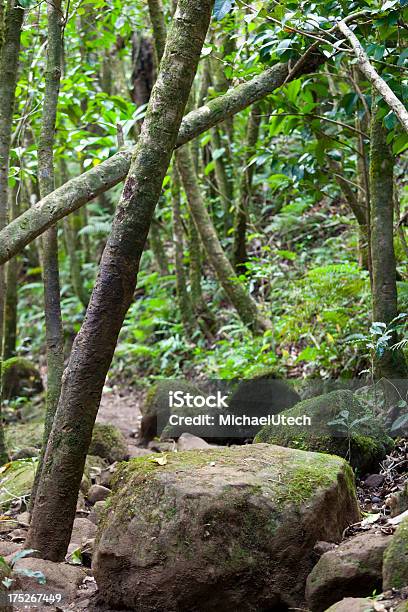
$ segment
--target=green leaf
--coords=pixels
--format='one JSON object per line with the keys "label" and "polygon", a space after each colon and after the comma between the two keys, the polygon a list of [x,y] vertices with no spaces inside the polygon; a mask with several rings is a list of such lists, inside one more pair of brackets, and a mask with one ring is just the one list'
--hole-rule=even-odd
{"label": "green leaf", "polygon": [[231,9],[234,3],[234,0],[215,0],[214,8],[213,13],[216,20],[220,20],[224,18]]}

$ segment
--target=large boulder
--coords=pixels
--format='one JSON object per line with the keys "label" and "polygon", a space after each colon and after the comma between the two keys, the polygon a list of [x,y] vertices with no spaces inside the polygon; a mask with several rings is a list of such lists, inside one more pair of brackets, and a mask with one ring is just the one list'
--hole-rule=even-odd
{"label": "large boulder", "polygon": [[92,440],[89,449],[89,454],[100,457],[107,460],[110,464],[116,461],[122,461],[128,458],[128,451],[126,441],[123,435],[119,429],[113,425],[101,423],[95,423],[93,431]]}
{"label": "large boulder", "polygon": [[375,612],[372,604],[372,600],[365,598],[354,598],[348,597],[336,603],[326,610],[326,612]]}
{"label": "large boulder", "polygon": [[307,578],[306,591],[306,598],[308,605],[312,612],[323,612],[342,597],[370,596],[375,590],[380,593],[382,585],[382,576],[383,554],[391,540],[392,536],[387,536],[380,533],[368,532],[341,543],[338,547],[323,554],[320,559]]}
{"label": "large boulder", "polygon": [[384,589],[389,589],[394,588],[399,589],[408,586],[408,518],[405,518],[398,527],[394,535],[390,544],[384,554],[383,573],[383,585]]}
{"label": "large boulder", "polygon": [[139,458],[122,465],[116,476],[113,493],[106,504],[105,515],[100,522],[93,562],[93,567],[101,598],[109,605],[146,611],[155,610],[235,610],[276,609],[280,606],[299,606],[303,603],[305,582],[315,562],[313,548],[317,540],[338,541],[345,527],[359,519],[352,472],[346,461],[336,457],[262,444],[183,452],[149,458]]}
{"label": "large boulder", "polygon": [[280,416],[285,418],[287,423],[290,418],[298,419],[307,416],[311,418],[311,425],[298,425],[289,426],[281,422],[264,427],[256,436],[254,442],[263,442],[307,450],[333,454],[348,459],[353,467],[363,474],[376,467],[379,463],[392,448],[394,442],[389,437],[379,419],[372,414],[368,408],[364,408],[350,390],[338,390],[328,394],[304,400],[290,409],[283,412]]}
{"label": "large boulder", "polygon": [[2,367],[2,380],[3,398],[8,399],[20,396],[30,397],[43,390],[43,386],[40,374],[38,370],[28,359],[21,357],[13,357],[4,361]]}

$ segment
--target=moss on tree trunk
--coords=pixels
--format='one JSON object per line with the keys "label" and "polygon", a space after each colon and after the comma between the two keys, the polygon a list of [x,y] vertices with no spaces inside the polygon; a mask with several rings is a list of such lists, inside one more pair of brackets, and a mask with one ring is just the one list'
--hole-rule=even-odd
{"label": "moss on tree trunk", "polygon": [[124,318],[133,298],[140,259],[144,248],[154,210],[160,196],[163,180],[169,164],[210,20],[213,0],[180,0],[169,34],[159,76],[153,89],[147,112],[116,213],[83,325],[74,342],[69,363],[64,376],[61,396],[48,445],[26,544],[38,550],[43,557],[53,560],[63,560],[69,543],[81,479],[104,384]]}
{"label": "moss on tree trunk", "polygon": [[[382,119],[378,115],[374,105],[372,116],[370,158],[371,233],[372,281],[372,304],[373,320],[389,324],[398,314],[397,300],[396,267],[393,238],[394,186],[394,158],[391,150],[386,140],[387,132],[382,123]],[[405,378],[407,374],[407,367],[403,353],[399,351],[386,350],[376,363],[376,376],[390,378]],[[394,335],[390,343],[394,343],[398,338]]]}

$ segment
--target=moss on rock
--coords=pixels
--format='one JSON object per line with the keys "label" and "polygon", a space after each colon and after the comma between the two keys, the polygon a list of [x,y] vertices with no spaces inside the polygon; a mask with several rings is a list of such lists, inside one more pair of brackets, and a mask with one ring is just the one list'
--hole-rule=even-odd
{"label": "moss on rock", "polygon": [[116,461],[122,461],[128,458],[128,450],[125,438],[119,429],[111,424],[95,423],[93,431],[92,440],[89,449],[89,454],[100,457],[107,460],[110,464]]}
{"label": "moss on rock", "polygon": [[4,512],[9,506],[11,502],[17,498],[26,498],[30,495],[37,466],[37,460],[31,458],[10,462],[1,468],[0,479],[0,512]]}
{"label": "moss on rock", "polygon": [[399,525],[394,535],[390,544],[384,554],[383,573],[383,586],[384,590],[393,588],[398,589],[408,586],[408,517]]}
{"label": "moss on rock", "polygon": [[29,397],[43,390],[43,386],[39,371],[28,359],[21,357],[13,357],[3,362],[2,367],[2,380],[3,398],[10,399],[14,397],[23,396]]}
{"label": "moss on rock", "polygon": [[43,439],[43,433],[44,427],[43,422],[37,420],[24,423],[14,423],[6,426],[5,431],[6,445],[11,454],[14,454],[24,448],[31,447],[39,450],[41,447]]}
{"label": "moss on rock", "polygon": [[337,457],[260,444],[168,454],[166,465],[159,465],[153,460],[159,456],[141,457],[120,466],[114,478],[113,490],[100,523],[94,559],[94,571],[101,595],[109,603],[134,609],[162,609],[193,610],[203,598],[209,609],[267,609],[282,604],[295,605],[302,602],[306,577],[313,565],[313,547],[318,539],[338,540],[345,526],[359,518],[351,468]]}
{"label": "moss on rock", "polygon": [[[377,465],[385,456],[393,446],[393,441],[387,434],[382,424],[375,416],[362,406],[352,392],[347,390],[338,390],[328,394],[304,400],[281,414],[287,417],[301,417],[305,414],[311,418],[311,426],[291,426],[279,424],[264,427],[255,438],[254,442],[265,442],[305,450],[334,454],[348,459],[353,467],[363,474]],[[347,418],[343,415],[343,420],[347,421],[350,428],[348,434],[343,426],[330,424],[338,419],[342,412]],[[365,419],[352,427],[351,424],[358,419]]]}

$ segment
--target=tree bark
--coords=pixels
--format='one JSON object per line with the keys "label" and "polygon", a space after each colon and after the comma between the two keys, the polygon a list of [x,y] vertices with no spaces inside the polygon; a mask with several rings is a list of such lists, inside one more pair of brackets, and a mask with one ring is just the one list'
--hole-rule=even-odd
{"label": "tree bark", "polygon": [[244,271],[244,265],[247,261],[247,256],[246,233],[249,216],[249,211],[252,195],[252,184],[254,168],[253,165],[249,165],[251,159],[255,151],[258,138],[261,119],[259,105],[254,105],[249,116],[247,128],[245,148],[245,154],[243,162],[244,167],[240,189],[239,199],[235,209],[234,230],[233,260],[235,268],[238,272]]}
{"label": "tree bark", "polygon": [[[73,179],[39,202],[6,228],[0,232],[0,264],[4,263],[59,220],[78,209],[102,193],[107,191],[122,181],[128,172],[133,150],[126,149],[119,152],[92,169]],[[176,145],[178,147],[188,142],[209,129],[263,98],[285,83],[289,73],[288,64],[277,64],[263,73],[229,91],[224,95],[210,101],[204,106],[188,114],[183,120]],[[290,73],[289,81],[315,70],[324,61],[319,55],[312,58],[310,62],[302,66],[302,71]]]}
{"label": "tree bark", "polygon": [[[6,360],[16,355],[17,327],[18,295],[18,277],[21,263],[19,255],[8,261],[6,272],[6,288],[5,303],[4,326],[3,360]],[[12,220],[17,217],[19,212],[19,190],[17,185],[9,194],[9,208]]]}
{"label": "tree bark", "polygon": [[[396,265],[393,240],[394,182],[394,159],[389,146],[386,141],[387,133],[374,107],[372,115],[370,159],[371,228],[371,244],[373,283],[372,288],[372,300],[373,320],[389,324],[398,314],[397,302]],[[375,373],[377,377],[394,378],[405,378],[407,374],[407,366],[403,353],[399,351],[386,350],[384,354],[376,360]],[[397,338],[393,336],[391,343],[397,342]]]}
{"label": "tree bark", "polygon": [[[36,492],[43,465],[44,455],[57,407],[61,389],[61,382],[64,366],[64,347],[60,297],[59,265],[58,258],[58,230],[56,224],[44,233],[42,243],[42,270],[44,290],[44,302],[47,368],[46,414],[42,448],[39,460],[30,502],[32,507],[35,502]],[[41,199],[53,192],[55,186],[54,165],[54,146],[58,99],[62,66],[62,21],[61,0],[52,0],[47,3],[48,26],[47,30],[48,40],[45,82],[45,92],[38,152],[38,179]]]}
{"label": "tree bark", "polygon": [[161,236],[161,228],[159,224],[154,218],[150,227],[149,236],[149,243],[153,254],[157,269],[162,276],[168,276],[170,273],[169,268],[169,264],[164,245]]}
{"label": "tree bark", "polygon": [[162,2],[161,0],[148,0],[148,5],[150,20],[152,25],[157,57],[157,65],[159,66],[161,60],[164,52],[166,41],[166,27]]}
{"label": "tree bark", "polygon": [[173,235],[177,297],[179,312],[186,336],[190,338],[193,328],[192,305],[190,295],[188,291],[185,272],[184,253],[183,226],[181,212],[180,178],[175,164],[172,170],[172,177],[171,194],[173,218]]}
{"label": "tree bark", "polygon": [[257,334],[271,327],[271,323],[259,313],[257,305],[238,280],[232,266],[222,248],[215,229],[201,196],[190,147],[186,146],[177,151],[176,156],[178,167],[191,212],[209,261],[215,272],[220,283],[244,324]]}
{"label": "tree bark", "polygon": [[[2,42],[0,52],[0,231],[7,225],[9,161],[12,125],[19,60],[20,42],[20,36],[24,13],[23,9],[12,0],[6,4],[2,4],[1,17],[2,23],[0,22]],[[2,465],[7,459],[1,410],[2,406],[2,392],[1,388],[2,370],[3,336],[3,329],[5,298],[5,270],[0,261],[0,461]]]}
{"label": "tree bark", "polygon": [[133,298],[140,259],[144,248],[154,210],[160,196],[162,185],[172,154],[210,20],[214,0],[180,0],[169,33],[159,75],[153,89],[146,116],[117,209],[112,228],[101,262],[100,269],[82,327],[75,340],[68,366],[64,375],[62,391],[54,424],[48,444],[27,540],[27,546],[37,549],[44,558],[62,561],[69,543],[81,479],[104,384],[124,318]]}

